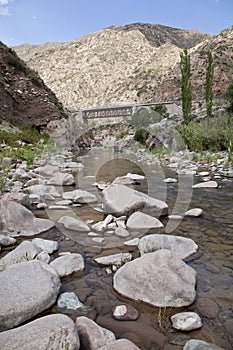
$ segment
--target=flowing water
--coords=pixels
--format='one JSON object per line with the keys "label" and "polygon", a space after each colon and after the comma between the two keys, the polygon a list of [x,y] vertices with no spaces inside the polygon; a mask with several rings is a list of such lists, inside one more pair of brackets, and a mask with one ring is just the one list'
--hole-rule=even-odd
{"label": "flowing water", "polygon": [[[76,173],[77,187],[96,194],[99,199],[99,204],[85,205],[67,210],[57,210],[35,211],[36,215],[42,217],[48,216],[53,221],[64,215],[77,216],[85,221],[90,219],[96,222],[103,219],[105,215],[95,210],[101,202],[101,192],[93,185],[94,181],[103,182],[111,181],[116,177],[131,173],[145,174],[146,179],[134,188],[157,198],[164,200],[168,203],[170,213],[181,213],[189,208],[200,207],[204,210],[204,214],[198,218],[192,217],[186,217],[181,222],[169,220],[165,217],[161,219],[170,235],[179,235],[193,239],[199,246],[198,252],[185,262],[197,271],[197,296],[193,305],[179,309],[150,307],[144,304],[130,301],[118,295],[112,288],[112,281],[113,275],[106,273],[105,268],[99,266],[92,260],[98,256],[121,252],[131,252],[135,258],[139,255],[136,247],[127,247],[123,244],[125,239],[115,236],[111,231],[104,233],[104,242],[95,244],[87,234],[66,230],[61,226],[39,236],[44,238],[57,240],[60,245],[58,253],[68,251],[82,254],[85,260],[85,271],[81,274],[75,274],[62,279],[62,285],[61,292],[75,292],[81,301],[90,307],[86,315],[92,318],[99,324],[113,331],[117,337],[130,339],[134,342],[143,350],[159,349],[170,350],[182,349],[185,342],[191,338],[201,339],[229,350],[233,348],[232,333],[233,329],[232,310],[233,296],[232,292],[233,210],[233,181],[219,181],[219,189],[196,189],[192,191],[192,182],[197,182],[199,178],[188,176],[179,176],[178,183],[167,184],[162,181],[165,177],[177,177],[174,172],[157,164],[147,165],[123,154],[99,149],[93,149],[80,159],[84,165],[84,169]],[[200,316],[204,325],[201,329],[189,332],[179,332],[171,327],[170,316],[181,311],[196,311]],[[136,321],[119,321],[112,318],[112,307],[123,303],[132,304],[139,312],[140,316]],[[69,316],[75,319],[81,312],[70,312]],[[129,239],[139,236],[135,233],[130,235]],[[53,307],[49,312],[58,312],[57,308]],[[159,229],[158,233],[165,233],[164,229]],[[67,187],[64,191],[72,189]]]}

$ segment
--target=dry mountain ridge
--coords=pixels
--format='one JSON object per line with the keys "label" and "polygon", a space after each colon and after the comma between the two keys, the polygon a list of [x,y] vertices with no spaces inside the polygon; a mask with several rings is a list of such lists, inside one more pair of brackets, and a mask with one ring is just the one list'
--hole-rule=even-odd
{"label": "dry mountain ridge", "polygon": [[[179,80],[179,68],[180,52],[186,46],[192,51],[193,70],[197,70],[197,77],[196,86],[203,85],[205,72],[204,65],[206,60],[205,53],[208,47],[212,50],[216,61],[215,92],[222,93],[226,89],[225,85],[229,80],[229,74],[232,64],[230,58],[231,54],[227,47],[232,45],[229,41],[231,34],[227,35],[221,33],[215,36],[192,31],[151,24],[137,23],[119,27],[113,26],[71,41],[63,43],[48,43],[40,45],[31,45],[25,44],[14,48],[20,57],[26,61],[31,67],[36,70],[48,86],[52,89],[67,108],[72,109],[116,104],[148,102],[180,97]],[[201,99],[202,90],[197,88],[196,93]],[[217,53],[220,47],[223,52]],[[224,76],[223,83],[219,80]],[[199,63],[199,56],[203,58]],[[233,33],[231,28],[228,33]],[[208,45],[202,50],[203,45]]]}

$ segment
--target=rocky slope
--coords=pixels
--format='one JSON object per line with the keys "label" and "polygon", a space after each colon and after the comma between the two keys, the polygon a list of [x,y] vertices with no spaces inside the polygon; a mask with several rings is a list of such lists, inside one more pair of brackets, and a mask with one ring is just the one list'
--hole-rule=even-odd
{"label": "rocky slope", "polygon": [[37,73],[28,67],[17,55],[14,51],[0,42],[0,119],[19,125],[24,124],[28,124],[36,126],[38,129],[46,127],[49,121],[59,119],[64,117],[64,111],[62,106],[55,95],[44,83]]}
{"label": "rocky slope", "polygon": [[[205,78],[207,62],[207,57],[208,51],[211,51],[214,59],[214,70],[213,93],[215,98],[222,98],[229,84],[232,83],[233,67],[233,26],[223,31],[218,35],[208,38],[190,50],[191,55],[192,89],[194,99],[203,99],[205,95]],[[179,62],[178,61],[171,71],[166,75],[163,78],[155,87],[154,101],[161,101],[180,98],[180,85],[181,79]]]}
{"label": "rocky slope", "polygon": [[189,31],[157,25],[138,23],[119,27],[111,27],[66,43],[48,43],[41,45],[31,45],[25,44],[14,48],[22,59],[38,72],[47,85],[53,90],[66,107],[73,109],[96,106],[110,105],[124,103],[138,103],[152,100],[156,86],[174,67],[178,61],[180,52],[184,47],[192,47],[212,36],[194,31]]}

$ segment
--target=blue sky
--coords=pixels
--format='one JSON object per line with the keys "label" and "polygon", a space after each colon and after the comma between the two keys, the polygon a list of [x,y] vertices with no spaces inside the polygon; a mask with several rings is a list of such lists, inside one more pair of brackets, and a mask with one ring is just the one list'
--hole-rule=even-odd
{"label": "blue sky", "polygon": [[43,43],[50,41],[69,41],[87,34],[98,31],[112,25],[122,25],[130,23],[141,22],[167,25],[173,27],[185,29],[193,29],[212,34],[217,34],[222,30],[233,25],[233,0],[0,0],[0,40],[9,45],[18,45],[24,43],[30,43],[34,44]]}

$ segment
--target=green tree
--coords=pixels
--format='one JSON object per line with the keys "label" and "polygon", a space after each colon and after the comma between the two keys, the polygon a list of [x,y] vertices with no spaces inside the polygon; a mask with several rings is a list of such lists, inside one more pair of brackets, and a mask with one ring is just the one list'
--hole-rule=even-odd
{"label": "green tree", "polygon": [[206,106],[206,110],[207,118],[211,117],[212,112],[213,98],[212,86],[213,84],[214,70],[213,57],[211,52],[209,50],[208,55],[208,61],[206,73],[206,87],[205,94]]}
{"label": "green tree", "polygon": [[182,109],[183,113],[184,123],[187,124],[190,122],[191,118],[192,99],[191,82],[190,77],[191,79],[190,60],[190,55],[187,49],[184,49],[180,54],[180,59],[181,79],[181,85],[182,105]]}
{"label": "green tree", "polygon": [[229,108],[230,112],[233,112],[233,83],[231,83],[228,87],[227,91],[226,92],[226,97],[229,103]]}

